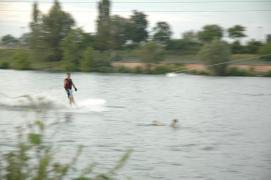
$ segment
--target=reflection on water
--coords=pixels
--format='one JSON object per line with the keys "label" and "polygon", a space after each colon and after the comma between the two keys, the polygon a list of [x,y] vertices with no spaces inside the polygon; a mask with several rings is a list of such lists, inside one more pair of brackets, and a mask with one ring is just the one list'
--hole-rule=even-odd
{"label": "reflection on water", "polygon": [[[15,136],[14,128],[28,119],[37,117],[27,110],[31,107],[47,107],[47,113],[41,117],[48,123],[58,122],[52,132],[58,134],[49,140],[60,145],[61,158],[69,157],[70,153],[76,149],[77,145],[82,144],[86,146],[82,159],[82,164],[89,160],[99,162],[98,167],[110,168],[126,150],[131,148],[135,151],[121,173],[136,179],[226,179],[242,180],[253,179],[269,180],[271,176],[271,137],[270,133],[271,99],[270,93],[271,85],[269,78],[262,78],[206,77],[185,75],[181,74],[168,77],[164,76],[127,75],[105,75],[78,73],[72,76],[79,90],[75,95],[78,107],[69,107],[66,95],[62,87],[64,74],[34,72],[28,71],[0,71],[1,94],[0,99],[0,151],[8,147],[11,143]],[[32,103],[20,102],[13,98],[28,94],[32,99]],[[170,125],[175,118],[179,120],[179,129],[170,128]],[[152,126],[153,120],[165,125],[163,126]],[[42,103],[38,102],[38,97],[42,97]],[[5,131],[4,136],[1,131]]]}

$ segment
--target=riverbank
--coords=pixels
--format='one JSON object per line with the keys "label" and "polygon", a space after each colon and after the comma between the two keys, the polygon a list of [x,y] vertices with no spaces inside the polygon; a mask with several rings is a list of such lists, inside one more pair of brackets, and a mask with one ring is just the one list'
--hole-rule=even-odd
{"label": "riverbank", "polygon": [[[233,74],[228,74],[231,75],[235,75],[234,73],[241,75],[247,75],[254,76],[252,75],[263,76],[271,73],[271,64],[232,64],[228,66],[228,72]],[[207,66],[203,64],[199,63],[190,63],[178,64],[162,63],[160,64],[152,65],[153,69],[154,68],[168,67],[164,69],[167,69],[173,66],[176,68],[175,72],[183,72],[195,74],[210,74],[210,71],[209,71]],[[112,65],[114,68],[125,69],[132,72],[137,70],[138,69],[147,69],[147,64],[140,62],[128,62],[123,61],[119,62],[113,62]],[[170,68],[173,70],[174,72],[174,68]]]}
{"label": "riverbank", "polygon": [[[132,55],[125,51],[121,53],[121,58],[117,60],[112,60],[110,65],[103,66],[95,68],[92,72],[108,73],[124,73],[147,74],[163,74],[171,72],[181,73],[183,72],[192,74],[203,75],[212,75],[208,69],[199,59],[196,55],[192,55],[174,54],[168,52],[164,61],[158,64],[149,64],[143,63],[140,59],[130,56]],[[30,60],[30,50],[26,49],[0,49],[0,69],[13,69],[22,70],[26,69],[31,70],[45,71],[62,72],[64,71],[64,63],[61,61],[44,62],[37,60]],[[231,56],[232,61],[231,64],[228,66],[226,75],[231,76],[271,76],[271,63],[256,58],[251,60],[243,61],[244,60],[253,58],[258,55],[250,54],[235,54]],[[20,53],[26,54],[26,57],[16,56],[16,54],[22,54]]]}

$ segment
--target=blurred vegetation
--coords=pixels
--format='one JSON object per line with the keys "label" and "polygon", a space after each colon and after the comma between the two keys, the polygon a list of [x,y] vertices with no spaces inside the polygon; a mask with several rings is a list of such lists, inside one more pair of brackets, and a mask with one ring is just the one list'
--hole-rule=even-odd
{"label": "blurred vegetation", "polygon": [[269,71],[263,75],[266,77],[271,77],[271,71]]}
{"label": "blurred vegetation", "polygon": [[[168,63],[203,63],[196,55],[208,44],[215,40],[220,40],[228,36],[232,40],[229,44],[222,52],[226,52],[230,48],[232,57],[258,55],[270,54],[270,36],[267,37],[265,42],[251,39],[243,43],[242,38],[247,37],[246,32],[246,27],[237,24],[226,29],[216,24],[208,24],[204,26],[198,31],[190,31],[184,32],[180,38],[172,38],[172,27],[166,21],[160,21],[156,23],[154,27],[150,28],[146,13],[134,10],[129,17],[123,17],[119,15],[111,15],[112,3],[110,0],[99,0],[98,7],[97,28],[95,33],[88,33],[77,27],[72,15],[64,11],[60,2],[56,0],[46,15],[40,11],[38,2],[33,2],[32,15],[29,33],[24,33],[21,37],[17,38],[11,35],[6,35],[1,38],[0,51],[0,68],[32,69],[58,71],[74,71],[97,72],[115,72],[116,70],[111,67],[111,62],[118,61],[136,61],[156,64],[165,61]],[[22,58],[17,57],[13,58],[15,49],[18,51],[24,51],[28,53],[27,57],[22,53]],[[253,60],[253,62],[268,63],[263,61]],[[269,55],[262,60],[270,60]],[[214,75],[222,75],[223,73],[216,72]],[[136,72],[144,72],[140,68]],[[226,59],[221,57],[220,62]],[[245,63],[250,63],[250,61],[242,61]]]}
{"label": "blurred vegetation", "polygon": [[13,56],[13,61],[12,66],[14,69],[23,70],[27,70],[31,68],[31,65],[29,59],[29,54],[26,52],[16,52]]}
{"label": "blurred vegetation", "polygon": [[200,58],[208,65],[210,65],[209,68],[215,75],[225,75],[226,73],[227,64],[226,63],[230,61],[230,58],[231,54],[230,49],[227,43],[226,42],[216,39],[209,43],[204,45],[199,53]]}
{"label": "blurred vegetation", "polygon": [[150,42],[145,44],[139,49],[138,53],[141,58],[142,56],[142,61],[148,64],[153,63],[158,63],[165,59],[165,52],[162,46],[159,45],[153,42]]}
{"label": "blurred vegetation", "polygon": [[227,72],[227,75],[232,76],[253,76],[254,74],[254,70],[252,69],[249,70],[241,69],[235,67],[231,67],[227,70],[226,74]]}
{"label": "blurred vegetation", "polygon": [[[264,45],[259,49],[259,54],[263,56],[261,59],[268,61],[271,61],[271,43],[268,43]],[[268,56],[264,56],[267,54],[268,54]]]}
{"label": "blurred vegetation", "polygon": [[57,155],[56,148],[53,144],[47,141],[49,128],[52,128],[51,124],[47,125],[42,121],[35,121],[33,122],[29,122],[24,126],[17,127],[17,141],[14,147],[9,150],[1,150],[0,159],[0,180],[52,180],[71,179],[84,180],[88,179],[97,180],[106,180],[115,179],[116,172],[124,166],[132,151],[127,151],[120,159],[113,168],[102,173],[95,172],[95,164],[91,163],[87,166],[83,168],[78,168],[78,162],[84,146],[79,146],[76,153],[68,159],[62,160],[64,159],[59,160],[56,156]]}

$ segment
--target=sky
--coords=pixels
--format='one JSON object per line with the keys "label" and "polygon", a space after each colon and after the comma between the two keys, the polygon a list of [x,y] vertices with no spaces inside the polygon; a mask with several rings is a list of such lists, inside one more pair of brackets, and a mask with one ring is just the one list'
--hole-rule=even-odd
{"label": "sky", "polygon": [[[199,31],[205,24],[217,24],[226,29],[237,24],[239,24],[246,27],[246,33],[248,37],[244,40],[254,39],[259,40],[264,40],[266,34],[271,34],[271,0],[215,0],[132,0],[112,0],[112,15],[119,15],[124,17],[128,17],[132,14],[132,10],[136,10],[143,11],[147,16],[149,23],[149,31],[158,21],[164,21],[168,22],[172,29],[174,38],[181,38],[182,33],[190,30]],[[7,34],[11,34],[17,37],[29,31],[29,23],[31,19],[32,6],[33,0],[0,0],[0,37]],[[76,22],[77,27],[81,27],[87,32],[95,32],[96,27],[97,9],[97,0],[60,0],[61,3],[64,10],[72,14]],[[53,2],[53,0],[38,0],[39,4],[39,8],[43,13],[47,13]]]}

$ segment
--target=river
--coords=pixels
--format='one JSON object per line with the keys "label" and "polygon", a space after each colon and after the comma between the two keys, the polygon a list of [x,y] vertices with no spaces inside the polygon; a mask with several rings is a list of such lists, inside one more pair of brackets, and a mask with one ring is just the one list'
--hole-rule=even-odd
{"label": "river", "polygon": [[[84,73],[72,73],[72,78],[78,89],[74,94],[79,107],[69,108],[63,85],[64,73],[55,73],[28,71],[0,70],[0,136],[0,151],[4,151],[12,145],[16,136],[15,127],[23,124],[25,120],[37,117],[29,109],[31,104],[26,102],[27,97],[18,97],[25,95],[30,95],[34,103],[39,104],[38,97],[42,97],[49,104],[45,104],[46,111],[41,118],[46,122],[59,121],[55,137],[49,140],[59,145],[59,157],[63,158],[70,157],[75,153],[77,146],[81,144],[85,146],[80,162],[84,164],[91,162],[97,162],[97,168],[103,170],[112,167],[127,150],[132,149],[133,153],[124,167],[118,173],[119,180],[129,177],[138,180],[152,180],[156,179],[175,180],[271,180],[271,79],[262,77],[214,77],[179,74],[175,76],[154,75],[106,74]],[[174,118],[179,120],[179,128],[172,128],[168,126]],[[166,126],[151,126],[153,120],[164,124]]]}

